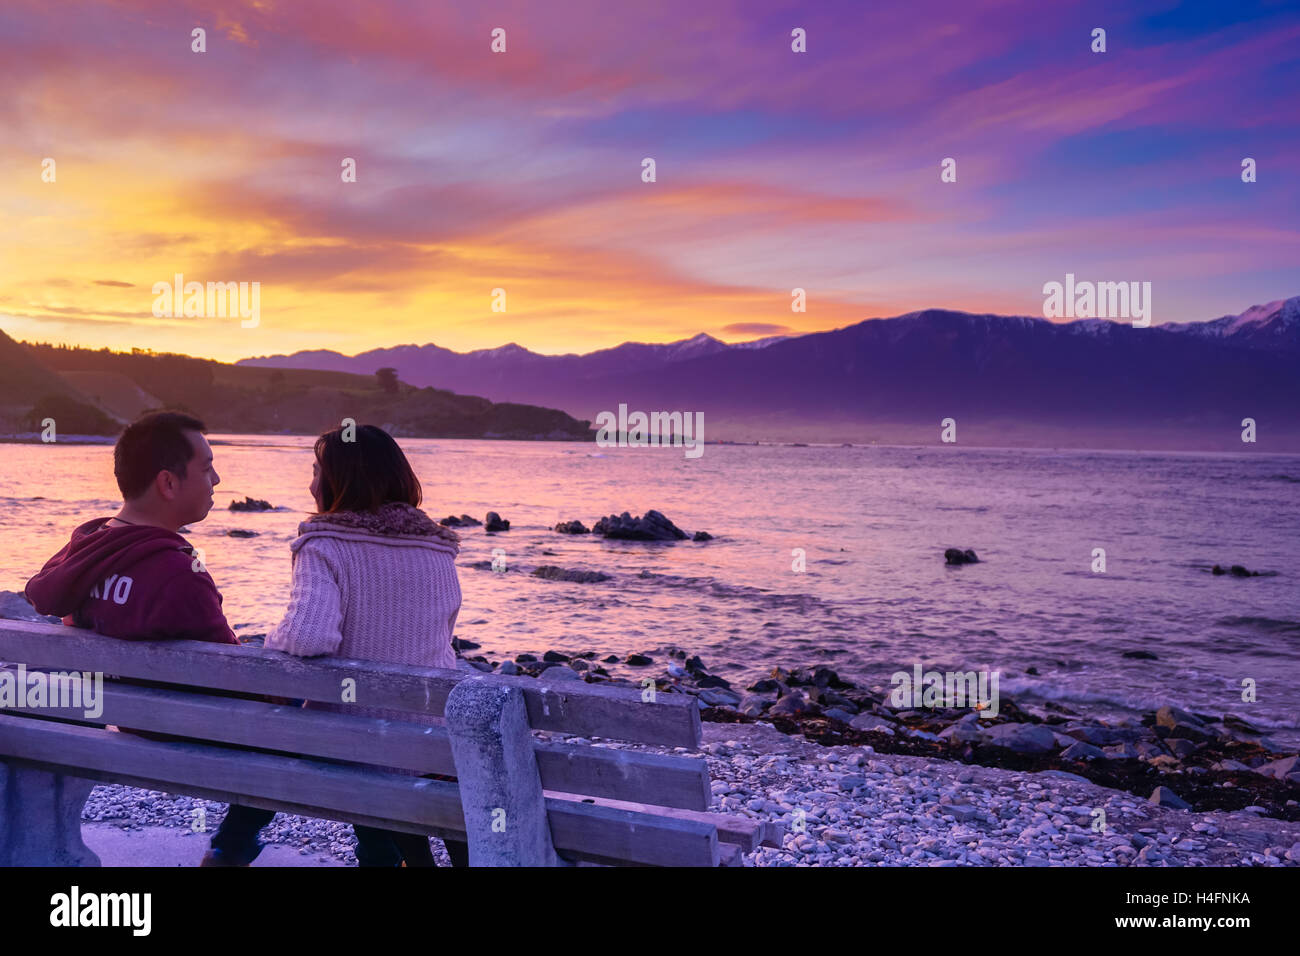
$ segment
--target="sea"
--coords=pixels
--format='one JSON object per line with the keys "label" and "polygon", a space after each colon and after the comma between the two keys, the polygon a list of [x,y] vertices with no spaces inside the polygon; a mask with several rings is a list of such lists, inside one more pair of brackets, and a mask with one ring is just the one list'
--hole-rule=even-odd
{"label": "sea", "polygon": [[[828,666],[847,679],[890,690],[893,673],[997,670],[1001,696],[1040,707],[1052,701],[1088,716],[1114,718],[1172,704],[1200,713],[1240,715],[1285,749],[1300,746],[1300,456],[893,446],[708,445],[701,458],[687,458],[681,448],[604,448],[584,443],[401,439],[424,488],[424,509],[432,516],[501,514],[511,530],[463,529],[458,569],[464,598],[456,633],[492,661],[545,652],[650,655],[651,666],[603,665],[619,676],[661,675],[674,649],[700,656],[708,670],[741,687],[779,667]],[[290,592],[290,542],[311,508],[312,442],[310,437],[211,435],[220,482],[213,511],[187,531],[221,589],[228,618],[240,637],[254,642],[279,620]],[[108,445],[0,444],[0,588],[17,591],[81,522],[119,508]],[[713,540],[644,543],[555,533],[556,523],[579,518],[588,528],[604,515],[657,509],[686,532],[707,531]],[[531,575],[541,565],[606,573],[607,581],[574,584]],[[232,512],[228,504],[247,495],[272,502],[274,512]],[[944,550],[974,549],[979,563],[948,567]],[[1214,564],[1244,566],[1260,576],[1213,575]]]}

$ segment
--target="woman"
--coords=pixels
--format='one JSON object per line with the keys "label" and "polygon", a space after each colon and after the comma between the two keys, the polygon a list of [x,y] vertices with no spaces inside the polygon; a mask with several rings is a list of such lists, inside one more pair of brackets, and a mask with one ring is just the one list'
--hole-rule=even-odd
{"label": "woman", "polygon": [[[311,491],[318,511],[299,526],[299,536],[292,543],[292,596],[283,619],[266,638],[265,647],[304,657],[327,655],[449,669],[456,667],[452,638],[462,598],[455,563],[459,537],[420,511],[422,489],[404,454],[390,435],[378,427],[363,424],[346,441],[341,427],[317,439]],[[355,825],[358,864],[364,866],[435,866],[427,837]],[[233,806],[212,844],[215,852],[231,860],[255,857],[257,830],[271,819],[271,812]],[[308,704],[313,707],[411,721],[421,717],[407,712],[354,705]],[[445,842],[454,865],[468,865],[466,844],[449,840]]]}

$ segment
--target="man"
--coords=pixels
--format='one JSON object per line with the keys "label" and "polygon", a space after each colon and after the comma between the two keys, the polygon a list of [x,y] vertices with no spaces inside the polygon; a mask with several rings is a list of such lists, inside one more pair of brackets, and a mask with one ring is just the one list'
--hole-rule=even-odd
{"label": "man", "polygon": [[[74,529],[70,541],[26,584],[25,595],[38,612],[62,617],[65,624],[90,628],[103,635],[124,640],[188,639],[238,645],[222,611],[222,595],[179,530],[204,519],[214,504],[213,490],[220,480],[214,467],[212,450],[204,436],[205,426],[199,419],[178,412],[156,412],[145,415],[125,429],[114,448],[114,473],[125,503],[114,517],[93,519]],[[172,740],[181,738],[130,730],[151,739]]]}
{"label": "man", "polygon": [[203,520],[213,505],[213,490],[219,481],[201,420],[176,412],[157,412],[146,415],[123,430],[114,450],[114,473],[125,504],[112,518],[95,518],[74,529],[70,541],[26,584],[25,595],[38,612],[63,617],[64,623],[92,629],[103,635],[127,640],[184,639],[239,644],[222,613],[222,595],[179,531],[186,525]]}

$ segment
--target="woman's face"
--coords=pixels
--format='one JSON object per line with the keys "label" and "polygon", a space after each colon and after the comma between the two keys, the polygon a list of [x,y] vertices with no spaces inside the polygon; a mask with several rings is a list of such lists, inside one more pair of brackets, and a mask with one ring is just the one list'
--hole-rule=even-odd
{"label": "woman's face", "polygon": [[320,488],[321,474],[320,463],[318,459],[313,462],[313,478],[309,489],[319,511],[323,506],[319,495]]}

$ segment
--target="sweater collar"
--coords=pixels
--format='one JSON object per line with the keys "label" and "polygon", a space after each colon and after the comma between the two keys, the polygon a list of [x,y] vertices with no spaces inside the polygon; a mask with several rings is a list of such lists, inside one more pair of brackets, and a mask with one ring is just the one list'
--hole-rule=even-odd
{"label": "sweater collar", "polygon": [[396,544],[425,544],[458,553],[460,538],[454,531],[435,522],[423,510],[404,503],[388,503],[373,511],[361,512],[344,511],[314,515],[299,525],[299,541],[308,536],[324,535],[360,540],[376,540]]}

